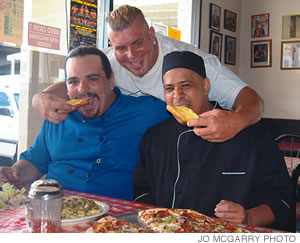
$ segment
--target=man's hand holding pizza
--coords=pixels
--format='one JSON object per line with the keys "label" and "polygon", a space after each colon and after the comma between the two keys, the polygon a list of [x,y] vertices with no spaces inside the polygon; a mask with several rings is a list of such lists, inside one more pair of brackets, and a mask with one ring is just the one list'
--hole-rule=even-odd
{"label": "man's hand holding pizza", "polygon": [[67,118],[68,114],[69,113],[59,113],[56,111],[61,110],[66,110],[73,109],[72,105],[65,103],[68,101],[67,100],[56,95],[51,93],[46,92],[42,92],[37,94],[33,97],[32,104],[35,110],[39,111],[41,115],[44,120],[47,120],[55,124],[57,124],[61,122]]}

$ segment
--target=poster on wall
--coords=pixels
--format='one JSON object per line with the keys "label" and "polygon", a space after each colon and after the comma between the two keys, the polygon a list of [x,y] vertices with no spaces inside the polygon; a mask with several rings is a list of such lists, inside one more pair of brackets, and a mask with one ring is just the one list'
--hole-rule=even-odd
{"label": "poster on wall", "polygon": [[24,4],[24,0],[1,0],[0,3],[0,42],[6,42],[18,45],[22,45],[23,33],[23,26]]}
{"label": "poster on wall", "polygon": [[70,15],[71,13],[70,24],[70,32],[69,51],[79,46],[92,46],[96,47],[97,33],[97,0],[88,0],[84,1],[78,0],[71,0],[71,8]]}

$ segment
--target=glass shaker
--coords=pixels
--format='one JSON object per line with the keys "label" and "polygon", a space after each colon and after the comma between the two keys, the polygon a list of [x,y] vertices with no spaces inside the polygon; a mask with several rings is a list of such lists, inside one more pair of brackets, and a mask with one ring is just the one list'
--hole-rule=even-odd
{"label": "glass shaker", "polygon": [[29,200],[28,205],[28,217],[31,230],[32,233],[51,233],[60,232],[61,221],[62,199],[62,187],[60,183],[54,180],[48,179],[44,180],[38,180],[32,183],[28,196]]}

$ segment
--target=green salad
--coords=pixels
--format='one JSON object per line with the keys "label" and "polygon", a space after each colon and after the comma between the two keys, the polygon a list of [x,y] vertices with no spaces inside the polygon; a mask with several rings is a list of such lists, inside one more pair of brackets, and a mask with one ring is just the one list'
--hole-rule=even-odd
{"label": "green salad", "polygon": [[26,200],[27,199],[25,195],[24,194],[26,190],[25,188],[19,189],[9,183],[5,182],[0,182],[0,208],[2,208],[12,206],[14,207],[22,205]]}

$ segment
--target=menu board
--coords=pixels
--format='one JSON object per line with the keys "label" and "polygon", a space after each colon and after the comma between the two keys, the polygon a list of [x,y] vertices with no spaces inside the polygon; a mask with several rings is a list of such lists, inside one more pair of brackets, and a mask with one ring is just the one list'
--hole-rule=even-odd
{"label": "menu board", "polygon": [[84,1],[78,0],[71,0],[71,8],[70,15],[71,13],[70,24],[70,32],[69,51],[79,46],[96,46],[97,35],[97,0],[88,0]]}
{"label": "menu board", "polygon": [[15,44],[20,45],[22,44],[23,32],[23,24],[24,4],[24,0],[1,0],[0,3],[0,42],[6,42]]}

